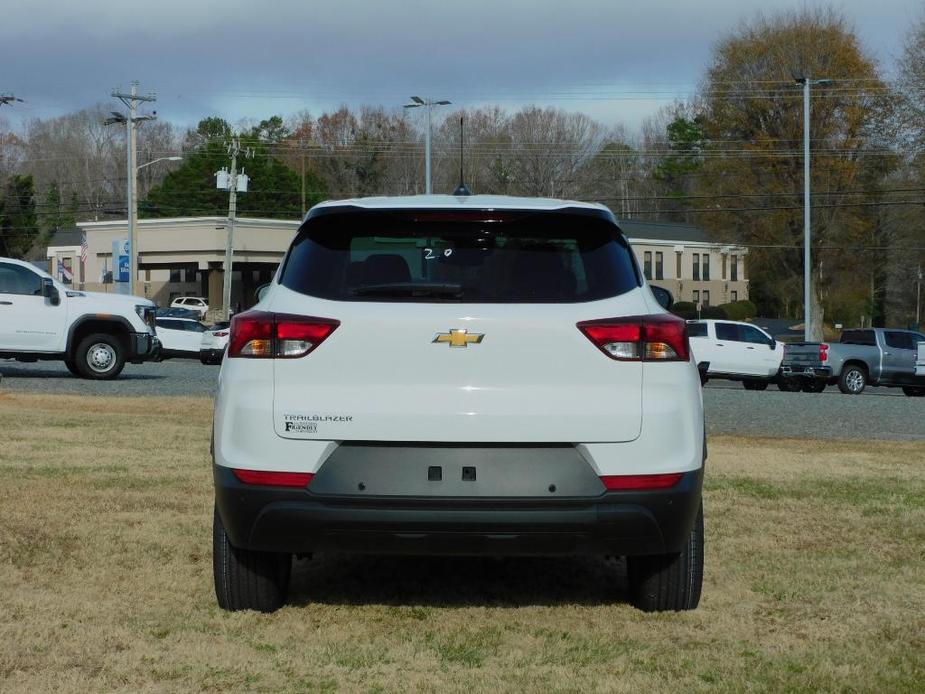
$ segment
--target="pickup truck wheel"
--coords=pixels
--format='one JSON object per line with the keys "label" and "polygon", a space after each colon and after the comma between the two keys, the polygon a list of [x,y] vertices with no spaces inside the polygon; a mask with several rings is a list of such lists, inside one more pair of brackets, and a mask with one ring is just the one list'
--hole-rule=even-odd
{"label": "pickup truck wheel", "polygon": [[855,365],[849,365],[843,369],[839,377],[838,386],[841,392],[845,394],[852,394],[854,395],[861,394],[865,388],[867,383],[867,373],[863,368]]}
{"label": "pickup truck wheel", "polygon": [[799,392],[802,388],[799,378],[788,378],[780,377],[777,383],[778,389],[785,392]]}
{"label": "pickup truck wheel", "polygon": [[908,386],[904,386],[902,389],[905,395],[911,397],[925,397],[925,387]]}
{"label": "pickup truck wheel", "polygon": [[85,378],[100,380],[112,379],[118,376],[123,369],[125,361],[124,347],[118,337],[108,334],[91,334],[82,339],[78,344],[74,354],[74,364],[79,374]]}
{"label": "pickup truck wheel", "polygon": [[632,605],[646,612],[692,610],[698,606],[701,593],[704,567],[704,537],[702,503],[686,546],[680,554],[628,557],[627,563]]}
{"label": "pickup truck wheel", "polygon": [[756,380],[752,380],[748,379],[743,381],[743,385],[746,390],[762,391],[767,389],[768,385],[768,381]]}
{"label": "pickup truck wheel", "polygon": [[290,578],[292,558],[290,554],[252,551],[234,547],[230,542],[216,507],[213,520],[213,571],[215,592],[220,608],[231,611],[254,610],[267,613],[277,610],[285,603]]}

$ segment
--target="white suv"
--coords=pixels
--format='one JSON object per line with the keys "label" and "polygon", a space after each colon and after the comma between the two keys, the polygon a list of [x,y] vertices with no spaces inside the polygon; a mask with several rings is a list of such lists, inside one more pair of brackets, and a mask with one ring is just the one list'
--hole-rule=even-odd
{"label": "white suv", "polygon": [[690,610],[698,605],[703,571],[702,479],[705,447],[700,379],[690,354],[685,322],[666,313],[647,285],[610,211],[603,206],[563,201],[484,196],[427,196],[326,202],[311,209],[272,283],[255,309],[234,316],[216,401],[213,437],[215,496],[213,555],[215,590],[221,608],[271,611],[285,602],[292,556],[330,550],[372,553],[512,555],[596,554],[627,557],[632,603],[645,610]]}
{"label": "white suv", "polygon": [[170,308],[181,308],[196,312],[199,314],[200,319],[203,319],[209,311],[209,306],[207,300],[201,297],[179,297],[171,301]]}

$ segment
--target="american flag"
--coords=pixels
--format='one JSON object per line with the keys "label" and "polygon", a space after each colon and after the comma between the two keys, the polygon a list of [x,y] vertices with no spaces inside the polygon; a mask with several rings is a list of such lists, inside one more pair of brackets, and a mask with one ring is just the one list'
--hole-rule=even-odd
{"label": "american flag", "polygon": [[88,254],[88,243],[86,233],[82,234],[80,246],[81,248],[80,254],[81,262],[84,263],[86,262]]}

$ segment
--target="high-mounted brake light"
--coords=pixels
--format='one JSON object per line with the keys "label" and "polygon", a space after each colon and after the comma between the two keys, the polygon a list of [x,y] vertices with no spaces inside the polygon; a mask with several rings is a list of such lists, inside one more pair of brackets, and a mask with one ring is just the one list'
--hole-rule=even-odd
{"label": "high-mounted brake light", "polygon": [[674,487],[681,479],[684,473],[665,473],[661,474],[627,475],[613,475],[601,476],[600,478],[605,487],[609,491],[636,490],[664,489]]}
{"label": "high-mounted brake light", "polygon": [[339,321],[331,319],[256,311],[248,311],[234,316],[231,321],[228,357],[255,358],[297,358],[305,356],[315,349],[340,325]]}
{"label": "high-mounted brake light", "polygon": [[825,343],[821,343],[819,346],[819,357],[821,362],[825,363],[828,358],[829,345]]}
{"label": "high-mounted brake light", "polygon": [[670,314],[655,314],[649,315],[596,320],[580,322],[577,326],[599,349],[612,359],[623,361],[688,361],[690,356],[687,325],[684,320]]}
{"label": "high-mounted brake light", "polygon": [[238,480],[246,484],[252,485],[294,487],[307,487],[314,477],[314,473],[303,473],[270,471],[239,469],[233,469],[233,473]]}

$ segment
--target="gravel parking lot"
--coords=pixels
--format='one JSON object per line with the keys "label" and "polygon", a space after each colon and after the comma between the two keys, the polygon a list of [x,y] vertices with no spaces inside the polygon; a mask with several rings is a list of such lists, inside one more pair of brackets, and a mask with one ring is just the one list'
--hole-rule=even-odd
{"label": "gravel parking lot", "polygon": [[[739,383],[712,381],[705,388],[704,396],[709,433],[716,434],[805,438],[915,440],[925,440],[925,398],[907,398],[898,389],[872,388],[859,397],[842,395],[834,386],[820,394],[784,393],[772,386],[765,392],[745,391]],[[203,366],[197,360],[180,360],[126,366],[121,377],[115,381],[95,382],[75,378],[58,362],[20,363],[0,360],[0,389],[15,392],[127,396],[210,396],[214,394],[219,366]]]}

